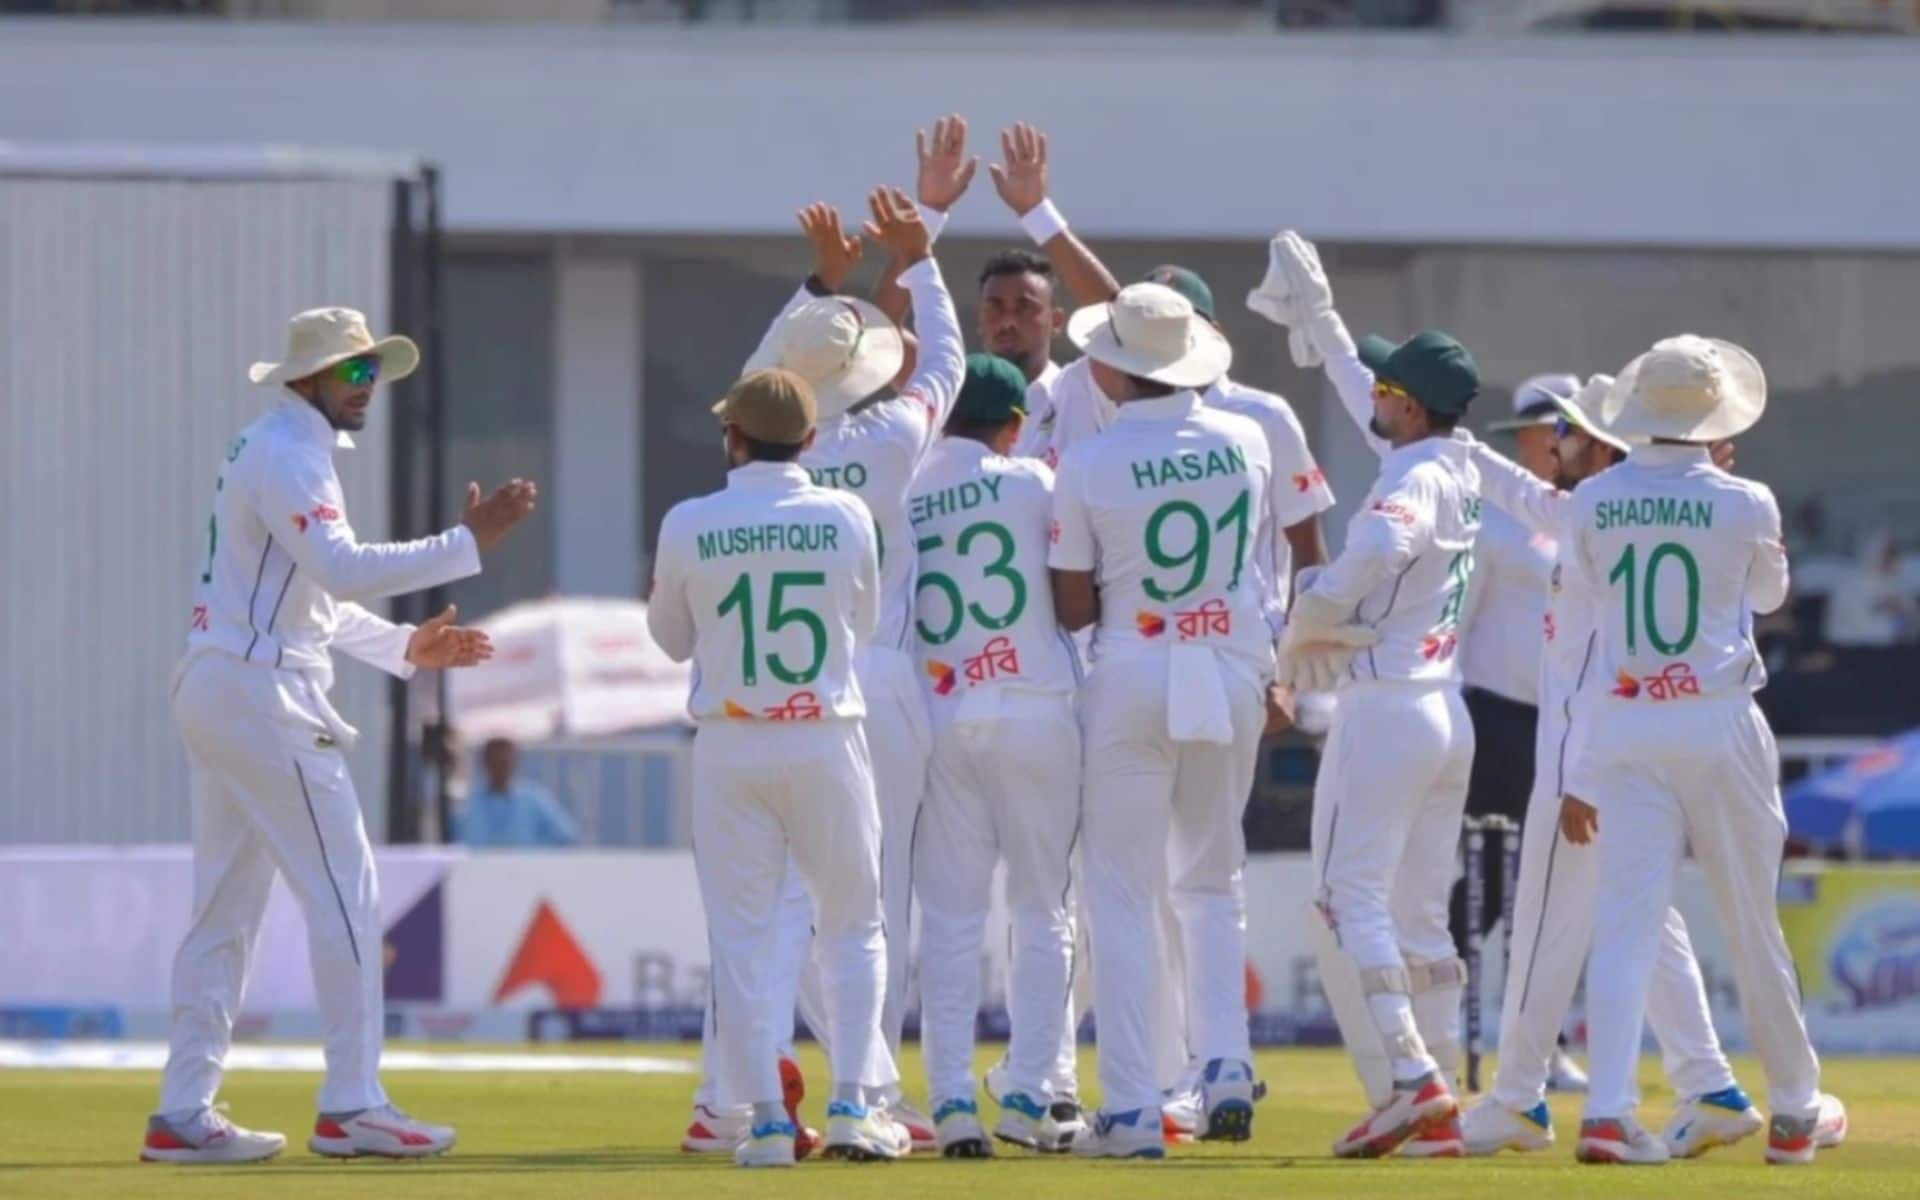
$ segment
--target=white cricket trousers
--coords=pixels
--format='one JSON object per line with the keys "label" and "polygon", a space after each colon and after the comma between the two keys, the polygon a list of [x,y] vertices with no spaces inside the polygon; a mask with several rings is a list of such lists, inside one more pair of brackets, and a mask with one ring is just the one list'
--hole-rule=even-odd
{"label": "white cricket trousers", "polygon": [[949,1099],[973,1099],[974,1028],[980,999],[983,946],[995,865],[1004,858],[1012,940],[1008,1003],[1011,1030],[1007,1058],[1008,1087],[1044,1103],[1052,1099],[1050,1083],[1069,1010],[1074,932],[1070,903],[1070,862],[1079,826],[1080,735],[1071,695],[1024,692],[998,686],[992,695],[966,697],[960,716],[936,733],[927,797],[915,842],[915,886],[921,914],[921,1032],[932,1108]]}
{"label": "white cricket trousers", "polygon": [[[1524,1113],[1544,1101],[1550,1064],[1592,942],[1598,864],[1594,846],[1571,844],[1559,833],[1560,773],[1542,756],[1542,776],[1532,792],[1524,825],[1493,1095],[1505,1107]],[[1704,984],[1684,920],[1676,909],[1668,908],[1661,925],[1648,996],[1647,1023],[1661,1046],[1666,1074],[1677,1096],[1694,1097],[1733,1086],[1736,1081],[1713,1027]]]}
{"label": "white cricket trousers", "polygon": [[187,750],[191,774],[194,848],[194,913],[173,965],[171,1041],[158,1112],[175,1115],[209,1106],[218,1091],[252,951],[276,872],[284,877],[305,918],[315,993],[322,1024],[326,1069],[316,1108],[323,1113],[352,1112],[388,1103],[377,1076],[383,1036],[383,947],[374,860],[338,735],[321,714],[331,712],[314,680],[301,673],[248,662],[208,649],[185,661],[176,680],[171,706]]}
{"label": "white cricket trousers", "polygon": [[1766,1072],[1772,1114],[1803,1117],[1815,1109],[1820,1069],[1802,1017],[1797,973],[1778,919],[1776,892],[1787,828],[1777,788],[1778,754],[1771,730],[1747,693],[1661,703],[1612,699],[1595,705],[1585,768],[1571,782],[1575,794],[1598,807],[1596,915],[1588,979],[1591,1090],[1585,1107],[1588,1119],[1631,1115],[1642,1024],[1675,874],[1688,845],[1706,877],[1730,950],[1747,1034]]}
{"label": "white cricket trousers", "polygon": [[1441,684],[1366,682],[1343,686],[1323,751],[1314,790],[1311,843],[1317,903],[1340,948],[1359,970],[1369,1009],[1392,1057],[1403,1062],[1417,1057],[1403,1052],[1411,1041],[1450,1070],[1458,1056],[1462,971],[1447,922],[1474,746],[1473,725],[1456,687]]}
{"label": "white cricket trousers", "polygon": [[1081,691],[1084,756],[1082,813],[1086,900],[1091,926],[1099,1073],[1105,1111],[1158,1110],[1162,1101],[1156,1050],[1156,982],[1166,968],[1155,931],[1163,895],[1170,897],[1184,941],[1187,1020],[1195,1058],[1251,1062],[1245,994],[1245,922],[1236,887],[1245,855],[1242,818],[1249,797],[1265,715],[1263,689],[1252,673],[1223,662],[1219,672],[1231,721],[1231,742],[1176,741],[1169,735],[1168,662],[1162,657],[1113,658],[1097,665]]}
{"label": "white cricket trousers", "polygon": [[791,858],[812,901],[828,1016],[830,1058],[835,1084],[880,1088],[896,1083],[897,1073],[879,1027],[886,958],[879,893],[880,829],[865,738],[858,722],[813,722],[790,724],[707,722],[695,733],[693,761],[693,852],[710,935],[711,987],[707,1060],[715,1100],[721,1107],[780,1101],[777,1050],[790,1030],[775,1030],[766,1001],[765,964],[771,952],[778,902]]}

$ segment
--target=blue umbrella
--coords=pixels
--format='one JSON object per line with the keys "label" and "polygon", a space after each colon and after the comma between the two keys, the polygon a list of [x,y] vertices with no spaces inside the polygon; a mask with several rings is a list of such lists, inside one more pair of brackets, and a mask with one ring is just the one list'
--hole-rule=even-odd
{"label": "blue umbrella", "polygon": [[1891,740],[1838,766],[1810,775],[1788,787],[1783,798],[1791,836],[1820,846],[1841,846],[1858,854],[1878,856],[1920,856],[1920,729]]}

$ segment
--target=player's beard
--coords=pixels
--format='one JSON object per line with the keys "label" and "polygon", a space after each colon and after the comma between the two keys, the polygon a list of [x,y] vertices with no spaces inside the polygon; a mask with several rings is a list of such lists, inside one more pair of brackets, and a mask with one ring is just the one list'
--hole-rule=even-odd
{"label": "player's beard", "polygon": [[1392,441],[1392,435],[1381,424],[1377,415],[1369,418],[1368,427],[1370,434],[1385,441]]}

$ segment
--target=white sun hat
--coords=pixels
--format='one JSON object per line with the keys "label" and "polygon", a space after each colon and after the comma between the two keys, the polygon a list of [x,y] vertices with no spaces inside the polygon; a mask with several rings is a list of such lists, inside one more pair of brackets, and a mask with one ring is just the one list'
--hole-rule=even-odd
{"label": "white sun hat", "polygon": [[1763,369],[1753,355],[1731,342],[1688,333],[1656,342],[1652,348],[1629,363],[1602,402],[1599,422],[1618,438],[1664,438],[1690,442],[1709,442],[1734,437],[1756,424],[1766,407],[1767,391]]}
{"label": "white sun hat", "polygon": [[1067,323],[1068,336],[1088,357],[1124,372],[1178,388],[1196,388],[1210,385],[1225,375],[1232,362],[1232,347],[1216,327],[1197,314],[1190,301],[1169,287],[1154,283],[1135,283],[1121,289],[1111,302],[1083,307],[1072,314]]}
{"label": "white sun hat", "polygon": [[289,320],[287,356],[279,363],[256,362],[248,370],[249,379],[256,384],[282,384],[312,376],[340,362],[370,354],[380,360],[380,382],[393,383],[415,372],[421,358],[417,345],[406,336],[394,335],[375,340],[370,334],[364,314],[351,308],[326,307],[303,311]]}
{"label": "white sun hat", "polygon": [[878,392],[899,373],[905,355],[904,340],[898,328],[877,306],[857,298],[837,295],[811,299],[786,314],[761,351],[745,364],[748,371],[778,367],[800,375],[813,387],[819,421],[836,416]]}
{"label": "white sun hat", "polygon": [[1629,453],[1629,443],[1604,429],[1598,415],[1606,397],[1616,382],[1614,377],[1606,374],[1595,374],[1572,397],[1552,396],[1553,409],[1570,425],[1605,445],[1622,453]]}
{"label": "white sun hat", "polygon": [[1512,402],[1513,415],[1510,419],[1491,422],[1487,427],[1488,432],[1506,432],[1528,427],[1553,424],[1558,406],[1555,402],[1574,396],[1581,388],[1580,380],[1574,375],[1562,373],[1550,373],[1528,377],[1515,390]]}

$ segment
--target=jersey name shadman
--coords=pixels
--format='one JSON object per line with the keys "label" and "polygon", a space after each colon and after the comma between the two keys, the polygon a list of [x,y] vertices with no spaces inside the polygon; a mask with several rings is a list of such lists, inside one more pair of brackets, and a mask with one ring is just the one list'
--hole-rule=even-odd
{"label": "jersey name shadman", "polygon": [[1638,497],[1603,501],[1595,508],[1595,527],[1597,531],[1636,526],[1670,526],[1708,528],[1712,526],[1713,506],[1711,501],[1665,497]]}

